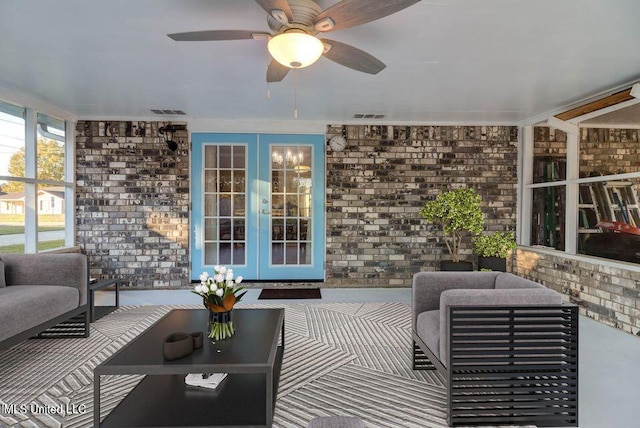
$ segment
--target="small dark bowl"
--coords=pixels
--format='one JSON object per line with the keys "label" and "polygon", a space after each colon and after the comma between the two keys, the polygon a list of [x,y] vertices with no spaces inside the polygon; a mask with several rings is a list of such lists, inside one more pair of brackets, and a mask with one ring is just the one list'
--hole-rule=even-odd
{"label": "small dark bowl", "polygon": [[201,332],[194,332],[190,333],[191,336],[193,340],[193,349],[198,349],[202,347],[203,343],[203,332],[199,331]]}
{"label": "small dark bowl", "polygon": [[165,340],[163,344],[163,353],[164,359],[169,361],[181,358],[191,354],[194,348],[194,339],[190,334],[184,333],[171,333]]}

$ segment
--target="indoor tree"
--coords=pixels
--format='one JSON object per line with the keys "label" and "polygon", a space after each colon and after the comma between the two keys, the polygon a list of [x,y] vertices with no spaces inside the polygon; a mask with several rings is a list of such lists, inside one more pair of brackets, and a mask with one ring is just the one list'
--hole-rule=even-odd
{"label": "indoor tree", "polygon": [[431,223],[441,226],[445,234],[445,242],[452,260],[456,263],[460,261],[460,248],[463,237],[468,234],[476,235],[482,232],[484,227],[484,218],[481,209],[481,198],[472,188],[461,188],[442,193],[436,196],[436,198],[426,203],[420,211],[420,215],[425,219]]}

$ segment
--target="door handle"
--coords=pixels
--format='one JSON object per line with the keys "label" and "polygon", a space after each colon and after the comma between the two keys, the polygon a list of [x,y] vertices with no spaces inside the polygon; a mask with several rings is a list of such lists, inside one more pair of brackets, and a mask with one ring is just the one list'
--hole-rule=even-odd
{"label": "door handle", "polygon": [[270,214],[270,211],[265,209],[264,209],[260,212],[263,214]]}

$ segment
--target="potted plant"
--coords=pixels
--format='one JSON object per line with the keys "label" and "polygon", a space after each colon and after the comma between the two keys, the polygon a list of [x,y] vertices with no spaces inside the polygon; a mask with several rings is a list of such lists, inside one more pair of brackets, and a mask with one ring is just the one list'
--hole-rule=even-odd
{"label": "potted plant", "polygon": [[445,234],[445,242],[452,260],[441,260],[441,270],[473,270],[473,262],[460,261],[460,250],[463,237],[468,234],[476,235],[482,232],[484,220],[481,208],[481,197],[471,188],[461,188],[439,194],[435,199],[426,203],[420,211],[420,215],[431,223],[441,226]]}
{"label": "potted plant", "polygon": [[490,235],[484,234],[474,237],[474,249],[478,256],[478,270],[486,269],[506,272],[506,259],[511,251],[517,247],[513,231],[507,232],[495,232]]}

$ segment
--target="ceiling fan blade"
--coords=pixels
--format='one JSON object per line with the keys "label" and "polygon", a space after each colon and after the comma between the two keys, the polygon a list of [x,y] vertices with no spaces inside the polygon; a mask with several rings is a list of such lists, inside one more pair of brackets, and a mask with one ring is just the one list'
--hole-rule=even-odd
{"label": "ceiling fan blade", "polygon": [[282,81],[289,72],[290,68],[283,65],[276,61],[277,60],[272,59],[268,66],[266,79],[268,83],[278,82]]}
{"label": "ceiling fan blade", "polygon": [[209,31],[199,31],[168,34],[166,35],[175,41],[218,41],[233,40],[254,39],[257,34],[263,37],[269,37],[271,34],[261,31],[231,30],[211,30]]}
{"label": "ceiling fan blade", "polygon": [[[395,13],[420,1],[421,0],[392,0],[382,1],[360,0],[342,0],[321,12],[315,19],[314,23],[330,18],[333,23],[333,27],[328,31],[343,29],[367,23]],[[316,27],[321,31],[321,28]]]}
{"label": "ceiling fan blade", "polygon": [[384,69],[386,65],[373,56],[361,50],[346,44],[327,39],[320,39],[323,43],[330,46],[329,50],[323,54],[327,58],[343,66],[359,71],[371,74],[377,74]]}
{"label": "ceiling fan blade", "polygon": [[265,11],[275,19],[277,19],[272,12],[274,10],[279,10],[285,13],[288,20],[288,22],[292,22],[293,18],[291,10],[287,0],[255,0]]}

